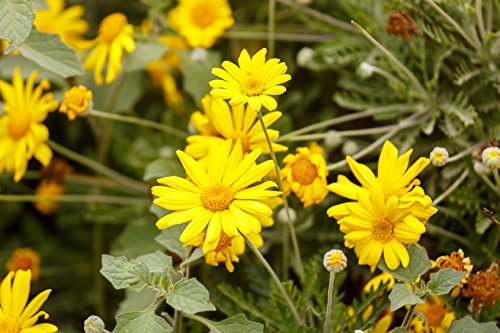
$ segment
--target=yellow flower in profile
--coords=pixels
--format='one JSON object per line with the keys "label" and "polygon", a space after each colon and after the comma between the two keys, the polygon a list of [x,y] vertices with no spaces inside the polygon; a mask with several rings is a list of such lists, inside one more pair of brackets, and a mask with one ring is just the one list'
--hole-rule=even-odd
{"label": "yellow flower in profile", "polygon": [[15,68],[12,84],[0,80],[0,93],[4,99],[3,112],[0,116],[0,173],[7,172],[14,172],[14,179],[17,183],[26,172],[28,162],[33,156],[46,167],[52,158],[52,152],[46,143],[49,136],[49,131],[42,123],[46,118],[49,112],[57,109],[58,103],[50,92],[43,95],[43,91],[51,87],[47,80],[43,79],[35,89],[34,85],[37,75],[36,71],[32,72],[25,85],[21,76],[19,68]]}
{"label": "yellow flower in profile", "polygon": [[179,63],[178,54],[171,51],[166,51],[160,59],[151,61],[146,67],[146,71],[151,75],[154,85],[162,89],[164,100],[167,105],[179,111],[184,111],[183,107],[184,105],[184,98],[178,87],[175,79],[173,73],[178,70]]}
{"label": "yellow flower in profile", "polygon": [[178,6],[169,11],[167,18],[172,27],[182,36],[186,39],[188,44],[192,47],[198,47],[209,48],[215,43],[216,39],[222,35],[226,29],[230,28],[234,24],[234,20],[232,16],[232,11],[227,0],[180,0]]}
{"label": "yellow flower in profile", "polygon": [[267,190],[272,187],[277,187],[273,181],[267,181],[261,184],[251,186],[262,179],[274,167],[274,163],[269,160],[256,165],[255,162],[262,152],[259,148],[243,157],[242,143],[238,140],[232,149],[233,141],[228,139],[222,145],[212,144],[209,151],[207,169],[184,152],[178,150],[177,154],[190,180],[174,176],[158,179],[159,183],[166,186],[153,186],[152,193],[159,198],[153,200],[155,204],[172,212],[159,219],[156,224],[159,229],[164,229],[178,224],[189,223],[179,238],[182,243],[187,243],[207,229],[203,249],[205,254],[216,249],[218,245],[223,231],[229,237],[236,237],[241,234],[248,235],[252,233],[259,234],[261,230],[262,224],[258,217],[270,217],[273,209],[260,201],[277,196],[282,192]]}
{"label": "yellow flower in profile", "polygon": [[35,10],[36,17],[34,23],[35,27],[40,31],[53,34],[59,34],[62,41],[68,45],[78,50],[85,49],[88,42],[84,41],[83,35],[89,30],[89,24],[82,17],[84,13],[84,7],[81,5],[72,6],[65,9],[65,0],[44,0],[48,8]]}
{"label": "yellow flower in profile", "polygon": [[[83,66],[85,70],[94,70],[94,78],[97,85],[108,84],[113,81],[123,68],[121,62],[123,55],[123,51],[130,53],[135,50],[135,44],[133,26],[127,22],[126,16],[121,13],[114,13],[104,18],[100,24],[98,36],[93,42],[94,46],[85,60]],[[103,78],[103,71],[107,61],[107,66],[105,78]]]}
{"label": "yellow flower in profile", "polygon": [[[242,105],[231,107],[224,101],[215,99],[208,94],[202,100],[203,113],[196,111],[191,117],[191,124],[195,127],[199,134],[189,136],[187,139],[188,144],[184,151],[196,159],[204,159],[208,154],[209,146],[212,141],[221,143],[228,139],[232,140],[234,145],[238,139],[241,142],[244,155],[259,148],[266,154],[270,153],[269,147],[261,125],[257,118],[257,114],[248,108]],[[279,132],[268,128],[282,116],[281,112],[277,111],[263,116],[264,120],[270,140],[276,140],[279,136]],[[277,152],[287,151],[287,147],[276,143],[272,143],[273,150]]]}
{"label": "yellow flower in profile", "polygon": [[284,192],[287,196],[293,191],[302,202],[305,207],[322,202],[328,193],[327,184],[327,179],[328,171],[325,160],[323,156],[323,150],[317,143],[313,142],[309,148],[305,147],[299,147],[296,154],[288,154],[283,160],[284,166],[280,173]]}
{"label": "yellow flower in profile", "polygon": [[370,196],[362,192],[358,194],[358,202],[353,202],[348,206],[349,214],[338,221],[341,230],[344,234],[345,246],[349,248],[353,248],[359,260],[360,265],[366,264],[370,266],[372,271],[377,267],[382,254],[389,269],[394,270],[398,268],[400,264],[404,267],[408,267],[409,259],[409,254],[404,244],[414,244],[418,242],[421,234],[425,232],[425,227],[412,213],[411,207],[398,205],[398,196],[392,195],[386,202],[381,185],[374,187]]}
{"label": "yellow flower in profile", "polygon": [[39,279],[40,265],[40,255],[35,251],[29,248],[16,248],[7,262],[6,267],[7,271],[15,272],[19,270],[30,270],[32,274],[31,275],[31,279],[35,281]]}
{"label": "yellow flower in profile", "polygon": [[36,192],[35,190],[36,199],[34,203],[34,207],[43,215],[52,215],[57,208],[59,204],[56,198],[44,198],[44,196],[58,196],[64,193],[65,188],[63,184],[55,181],[43,180],[37,187]]}
{"label": "yellow flower in profile", "polygon": [[388,283],[388,284],[386,288],[390,291],[395,283],[395,279],[393,275],[385,271],[380,274],[374,277],[367,282],[362,290],[366,293],[370,293],[370,291],[377,291],[383,283],[384,284]]}
{"label": "yellow flower in profile", "polygon": [[70,121],[76,119],[76,117],[89,111],[92,109],[92,100],[93,96],[92,91],[88,90],[84,85],[78,85],[80,86],[75,86],[66,91],[65,90],[63,101],[60,106],[59,112],[65,113]]}
{"label": "yellow flower in profile", "polygon": [[38,318],[43,316],[46,320],[49,316],[47,313],[39,310],[50,294],[51,290],[46,290],[40,293],[28,304],[27,303],[30,289],[31,271],[20,270],[15,273],[10,271],[2,282],[0,288],[0,332],[5,333],[50,333],[57,332],[58,328],[51,324],[46,323],[36,324]]}
{"label": "yellow flower in profile", "polygon": [[[205,253],[205,259],[206,263],[213,266],[218,266],[222,261],[225,265],[227,270],[232,273],[234,270],[233,262],[238,263],[239,261],[238,255],[243,254],[245,249],[245,239],[240,235],[231,238],[222,231],[219,241],[215,249]],[[203,245],[205,238],[205,233],[201,233],[190,241],[184,244],[184,246],[192,246],[199,247]],[[261,247],[263,244],[263,240],[261,234],[250,233],[247,237],[257,248]]]}
{"label": "yellow flower in profile", "polygon": [[455,317],[454,313],[446,305],[441,297],[432,295],[429,295],[424,298],[424,304],[417,304],[415,307],[415,311],[425,316],[426,324],[424,326],[424,321],[420,319],[420,316],[414,316],[408,328],[408,333],[426,333],[430,332],[435,333],[445,333],[448,329]]}
{"label": "yellow flower in profile", "polygon": [[225,60],[222,64],[223,69],[219,68],[213,68],[211,73],[222,79],[213,80],[208,83],[213,88],[210,94],[216,98],[221,99],[229,99],[229,103],[233,106],[248,103],[251,109],[256,112],[260,111],[262,106],[270,111],[274,111],[277,107],[277,102],[272,96],[283,94],[287,89],[282,84],[290,80],[291,76],[285,73],[287,69],[286,64],[275,58],[266,61],[265,57],[268,49],[262,48],[251,59],[246,49],[241,52],[238,61],[239,67],[233,63]]}

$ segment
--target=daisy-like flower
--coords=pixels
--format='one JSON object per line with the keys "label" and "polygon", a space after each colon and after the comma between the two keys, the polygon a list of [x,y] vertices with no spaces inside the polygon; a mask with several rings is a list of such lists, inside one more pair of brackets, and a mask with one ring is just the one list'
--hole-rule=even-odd
{"label": "daisy-like flower", "polygon": [[19,270],[31,270],[31,279],[35,281],[38,279],[40,270],[40,255],[35,251],[29,248],[16,248],[7,262],[6,267],[7,271],[15,272]]}
{"label": "daisy-like flower", "polygon": [[343,252],[340,250],[333,249],[324,254],[323,262],[323,266],[329,271],[335,273],[342,272],[340,271],[344,270],[347,265],[347,259]]}
{"label": "daisy-like flower", "polygon": [[186,39],[188,44],[192,47],[197,47],[210,48],[223,33],[234,24],[234,20],[232,16],[232,11],[227,0],[180,0],[178,6],[169,11],[167,18],[172,27],[182,36]]}
{"label": "daisy-like flower", "polygon": [[286,64],[275,58],[266,61],[265,57],[268,49],[263,48],[250,58],[250,56],[245,48],[241,53],[238,60],[239,67],[233,63],[225,60],[222,64],[223,69],[219,68],[213,68],[211,73],[222,79],[213,80],[209,82],[210,86],[214,89],[209,93],[214,97],[220,99],[229,99],[229,103],[233,106],[248,103],[252,111],[259,112],[262,106],[270,111],[274,111],[277,107],[277,102],[272,96],[283,94],[287,89],[282,84],[290,80],[291,76],[285,73],[287,69]]}
{"label": "daisy-like flower", "polygon": [[328,175],[327,165],[323,155],[323,150],[317,143],[313,142],[309,148],[305,147],[299,147],[296,154],[288,154],[283,160],[284,166],[280,173],[284,192],[287,196],[293,191],[302,202],[305,207],[322,202],[328,193],[326,176]]}
{"label": "daisy-like flower", "polygon": [[59,112],[65,113],[70,121],[76,119],[76,117],[89,111],[92,109],[93,100],[93,96],[92,91],[88,90],[84,85],[78,85],[80,86],[75,86],[66,91],[65,90],[63,101],[60,106]]}
{"label": "daisy-like flower", "polygon": [[37,295],[28,305],[27,303],[30,289],[31,271],[20,270],[15,273],[11,272],[5,277],[0,286],[0,332],[11,333],[52,333],[58,330],[56,326],[47,323],[35,324],[40,316],[46,319],[50,316],[45,312],[39,310],[50,294],[52,290],[46,290]]}
{"label": "daisy-like flower", "polygon": [[272,209],[261,201],[278,196],[282,192],[267,190],[272,187],[277,187],[273,181],[267,181],[258,185],[252,185],[259,181],[270,172],[274,166],[273,161],[266,161],[256,165],[255,162],[262,152],[259,148],[243,157],[242,143],[238,140],[232,149],[233,144],[232,140],[226,140],[222,145],[212,144],[209,151],[207,168],[182,151],[176,152],[190,180],[174,176],[158,179],[159,183],[166,186],[153,186],[152,193],[159,198],[154,200],[155,204],[172,212],[161,218],[156,224],[159,229],[164,229],[174,225],[189,222],[180,237],[181,243],[187,243],[207,229],[203,249],[205,254],[217,248],[223,231],[228,237],[236,237],[240,235],[259,234],[262,226],[262,221],[269,221],[272,214]]}
{"label": "daisy-like flower", "polygon": [[[202,159],[207,156],[210,144],[213,141],[221,143],[228,139],[232,140],[234,145],[239,138],[241,142],[244,155],[258,148],[265,154],[270,154],[269,147],[261,125],[257,118],[257,114],[243,105],[231,107],[223,100],[218,100],[208,95],[202,99],[202,105],[204,113],[197,111],[191,116],[191,123],[197,130],[199,134],[190,136],[187,139],[188,144],[184,151],[196,159]],[[266,127],[270,126],[283,116],[281,112],[277,111],[263,116]],[[276,140],[279,136],[278,130],[266,129],[271,140]],[[288,147],[275,143],[271,143],[275,152],[279,152],[286,151]]]}
{"label": "daisy-like flower", "polygon": [[454,314],[450,308],[448,308],[441,297],[432,295],[429,295],[424,298],[424,304],[417,304],[415,307],[415,311],[424,315],[426,320],[426,324],[424,327],[424,323],[420,318],[420,316],[414,316],[408,328],[408,332],[413,333],[425,333],[429,332],[438,333],[445,333],[455,318]]}
{"label": "daisy-like flower", "polygon": [[12,84],[0,80],[0,93],[4,99],[3,112],[0,116],[0,172],[14,172],[14,179],[17,183],[26,172],[28,162],[33,156],[46,167],[52,158],[52,152],[46,143],[49,136],[49,131],[42,123],[46,118],[49,112],[57,108],[58,102],[53,99],[52,93],[43,94],[43,90],[50,88],[48,80],[43,79],[35,89],[34,86],[37,75],[36,71],[32,72],[25,85],[18,67],[14,72]]}
{"label": "daisy-like flower", "polygon": [[359,259],[359,265],[366,264],[370,266],[372,271],[377,267],[382,254],[389,269],[394,270],[398,268],[400,264],[404,267],[408,267],[409,255],[405,244],[414,244],[418,242],[421,236],[425,231],[425,226],[413,215],[411,206],[399,205],[398,196],[392,195],[386,202],[381,184],[373,188],[371,195],[362,192],[358,194],[358,202],[353,202],[347,208],[350,214],[337,221],[341,230],[344,234],[345,246],[353,248]]}
{"label": "daisy-like flower", "polygon": [[35,27],[40,31],[53,34],[59,34],[62,41],[68,45],[78,50],[85,49],[88,42],[84,41],[83,35],[89,30],[89,24],[82,17],[84,14],[84,7],[81,5],[72,6],[65,9],[65,0],[44,0],[48,8],[35,10],[36,17],[34,23]]}
{"label": "daisy-like flower", "polygon": [[[135,44],[133,26],[127,22],[126,16],[121,13],[114,13],[104,18],[100,24],[98,36],[93,42],[93,48],[85,60],[83,66],[85,70],[94,70],[94,78],[97,85],[108,84],[112,82],[122,69],[121,59],[122,61],[123,51],[130,53],[135,50]],[[103,78],[103,71],[107,61],[107,66],[105,78]]]}

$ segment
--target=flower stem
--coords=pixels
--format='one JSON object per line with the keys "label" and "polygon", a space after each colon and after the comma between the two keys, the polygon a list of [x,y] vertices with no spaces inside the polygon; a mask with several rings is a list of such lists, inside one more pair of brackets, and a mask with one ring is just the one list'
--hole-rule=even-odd
{"label": "flower stem", "polygon": [[327,307],[325,320],[323,329],[323,333],[328,333],[328,329],[331,315],[331,311],[333,302],[333,287],[334,285],[335,273],[331,271],[330,276],[328,291],[328,294]]}
{"label": "flower stem", "polygon": [[476,10],[477,20],[477,24],[479,28],[480,36],[483,43],[485,43],[487,40],[484,23],[482,11],[482,1],[480,0],[476,0]]}
{"label": "flower stem", "polygon": [[483,142],[481,142],[477,144],[472,146],[453,156],[452,156],[448,159],[448,163],[454,162],[459,160],[468,155],[480,147],[485,143]]}
{"label": "flower stem", "polygon": [[[285,210],[287,217],[287,223],[289,230],[292,242],[293,249],[297,267],[298,274],[301,281],[303,280],[304,276],[304,270],[300,253],[300,250],[298,242],[297,237],[293,223],[291,219],[287,197],[284,193],[280,175],[280,171],[277,159],[274,151],[272,147],[272,143],[269,137],[266,126],[264,122],[263,117],[261,111],[258,112],[258,117],[267,141],[271,156],[275,166],[276,176],[279,189],[282,193],[282,196]],[[284,262],[288,259],[284,258],[283,260]]]}
{"label": "flower stem", "polygon": [[315,140],[324,139],[332,135],[340,137],[352,137],[369,135],[382,133],[386,133],[387,131],[392,129],[396,125],[388,125],[390,126],[385,126],[370,128],[353,130],[339,131],[334,131],[322,133],[303,135],[292,136],[288,136],[285,140],[278,140],[281,141],[308,141]]}
{"label": "flower stem", "polygon": [[302,323],[296,308],[290,298],[276,274],[273,269],[266,260],[261,253],[247,237],[248,236],[244,236],[247,244],[256,256],[258,260],[262,265],[268,272],[275,283],[278,289],[284,298],[284,299],[291,311],[297,325],[301,325]]}
{"label": "flower stem", "polygon": [[274,57],[275,47],[275,18],[276,0],[267,0],[269,1],[268,12],[268,38],[267,45],[270,59]]}
{"label": "flower stem", "polygon": [[402,326],[403,327],[407,329],[408,328],[410,323],[413,316],[414,310],[416,305],[414,304],[412,305],[411,305],[403,321]]}
{"label": "flower stem", "polygon": [[433,201],[432,205],[437,205],[453,192],[453,191],[461,185],[463,181],[467,178],[469,171],[468,169],[465,169],[463,173],[456,179],[454,183],[449,186],[442,194],[435,199]]}
{"label": "flower stem", "polygon": [[48,201],[71,203],[100,203],[105,204],[128,205],[133,205],[146,206],[150,204],[150,200],[147,198],[142,198],[122,196],[94,195],[96,194],[88,195],[73,194],[53,195],[28,195],[6,194],[0,194],[0,202],[23,202]]}
{"label": "flower stem", "polygon": [[[304,31],[299,32],[275,32],[274,36],[276,40],[284,42],[299,42],[316,43],[320,43],[333,40],[332,35],[320,34],[304,33]],[[267,40],[269,36],[267,31],[256,31],[233,29],[225,32],[222,38],[231,39],[263,40]]]}
{"label": "flower stem", "polygon": [[162,124],[149,120],[131,116],[127,116],[115,113],[111,113],[97,110],[92,110],[88,113],[93,116],[105,119],[113,120],[145,127],[156,129],[164,132],[171,135],[176,136],[180,138],[186,138],[188,134],[183,131],[168,125]]}

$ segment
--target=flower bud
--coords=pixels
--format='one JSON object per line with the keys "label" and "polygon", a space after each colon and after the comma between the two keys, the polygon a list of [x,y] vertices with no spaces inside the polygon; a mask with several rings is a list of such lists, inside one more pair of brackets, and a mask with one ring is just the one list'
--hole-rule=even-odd
{"label": "flower bud", "polygon": [[92,92],[82,85],[78,85],[80,86],[75,86],[65,92],[63,100],[58,112],[65,113],[70,121],[74,120],[78,116],[84,114],[92,109],[93,101],[93,96]]}
{"label": "flower bud", "polygon": [[324,255],[323,264],[326,269],[331,272],[336,273],[340,272],[346,268],[347,264],[347,259],[343,252],[339,250],[334,249],[329,251]]}
{"label": "flower bud", "polygon": [[500,148],[496,147],[489,147],[485,149],[484,149],[482,153],[482,161],[486,168],[493,170],[499,170],[500,168]]}
{"label": "flower bud", "polygon": [[431,151],[430,156],[430,160],[433,165],[439,167],[446,165],[449,159],[449,154],[445,148],[440,147],[436,147]]}
{"label": "flower bud", "polygon": [[374,71],[374,66],[366,62],[362,62],[358,67],[356,71],[356,73],[359,77],[363,79],[367,79],[371,77],[373,75]]}
{"label": "flower bud", "polygon": [[342,144],[343,139],[341,135],[340,135],[336,132],[337,131],[331,130],[327,132],[324,141],[325,146],[326,146],[331,149],[334,148],[338,147],[341,143]]}
{"label": "flower bud", "polygon": [[480,175],[487,175],[490,171],[490,170],[486,168],[486,166],[482,163],[478,161],[474,161],[473,167],[476,173]]}
{"label": "flower bud", "polygon": [[101,318],[95,315],[91,315],[85,320],[84,325],[84,332],[87,333],[104,333],[108,332],[105,328],[105,324]]}
{"label": "flower bud", "polygon": [[352,155],[359,151],[359,146],[356,142],[352,140],[349,140],[345,142],[342,147],[342,153],[347,156],[348,155]]}
{"label": "flower bud", "polygon": [[208,59],[208,53],[206,49],[202,48],[196,48],[192,50],[190,56],[192,61],[195,62],[206,62]]}
{"label": "flower bud", "polygon": [[305,67],[314,57],[316,53],[316,51],[311,48],[307,47],[303,47],[305,48],[300,49],[298,53],[297,54],[297,64],[301,67]]}
{"label": "flower bud", "polygon": [[[285,224],[288,223],[288,219],[286,209],[287,208],[283,207],[278,211],[277,215],[277,219],[281,222]],[[297,214],[295,210],[289,207],[288,210],[288,212],[290,216],[291,223],[293,224],[296,222],[297,218]]]}

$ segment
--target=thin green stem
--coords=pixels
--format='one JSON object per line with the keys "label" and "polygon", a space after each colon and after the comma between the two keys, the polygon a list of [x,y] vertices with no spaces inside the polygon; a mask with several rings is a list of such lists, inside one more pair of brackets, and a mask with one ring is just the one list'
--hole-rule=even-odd
{"label": "thin green stem", "polygon": [[189,135],[185,132],[171,126],[140,118],[137,117],[127,116],[115,113],[111,113],[97,110],[90,110],[89,114],[96,117],[127,123],[150,128],[162,131],[168,134],[181,138],[185,138]]}
{"label": "thin green stem", "polygon": [[87,167],[102,175],[114,180],[124,185],[141,193],[149,193],[149,187],[145,184],[128,177],[119,173],[114,170],[109,168],[104,165],[64,147],[53,141],[49,140],[48,144],[54,151],[68,159]]}
{"label": "thin green stem", "polygon": [[494,177],[496,185],[498,189],[497,192],[500,193],[500,177],[498,169],[494,169],[493,172]]}
{"label": "thin green stem", "polygon": [[465,169],[461,175],[445,190],[442,194],[435,199],[434,199],[432,204],[435,206],[436,205],[437,205],[452,193],[455,189],[459,187],[463,182],[467,178],[469,171],[468,169]]}
{"label": "thin green stem", "polygon": [[447,163],[449,163],[457,161],[468,155],[480,147],[485,143],[483,141],[472,146],[453,156],[449,158]]}
{"label": "thin green stem", "polygon": [[328,329],[330,320],[333,301],[333,287],[334,285],[335,273],[331,271],[330,275],[328,291],[327,303],[327,307],[325,320],[323,329],[323,333],[328,333]]}
{"label": "thin green stem", "polygon": [[386,126],[371,128],[354,130],[338,131],[331,131],[323,133],[312,134],[306,135],[302,135],[287,137],[286,140],[279,140],[282,141],[308,141],[315,140],[324,139],[332,135],[340,137],[352,137],[370,135],[374,134],[385,133],[390,130],[397,125],[389,125],[391,126]]}
{"label": "thin green stem", "polygon": [[457,234],[445,229],[433,224],[427,222],[426,227],[427,231],[430,235],[441,236],[454,240],[472,249],[472,245],[470,241],[463,237]]}
{"label": "thin green stem", "polygon": [[70,194],[56,195],[32,195],[10,194],[0,194],[0,202],[24,202],[47,201],[52,201],[64,203],[96,203],[122,205],[129,205],[148,206],[152,202],[147,198],[142,198],[122,196],[98,195],[94,194],[90,195]]}
{"label": "thin green stem", "polygon": [[290,310],[292,314],[297,325],[301,325],[302,323],[299,315],[297,310],[294,305],[279,279],[273,269],[264,257],[251,241],[245,236],[246,244],[247,244],[252,251],[256,256],[258,260],[267,271],[270,275],[272,279],[275,283],[278,289],[282,295]]}
{"label": "thin green stem", "polygon": [[487,38],[486,37],[485,27],[483,18],[482,7],[482,1],[480,0],[476,0],[476,7],[477,23],[479,30],[480,36],[483,44],[484,43],[485,43]]}
{"label": "thin green stem", "polygon": [[411,305],[403,321],[402,326],[406,328],[406,329],[408,328],[414,313],[414,310],[416,305],[414,304],[412,305]]}
{"label": "thin green stem", "polygon": [[268,37],[267,46],[270,58],[274,58],[275,48],[275,29],[276,27],[275,20],[276,0],[267,0],[269,1],[268,12]]}
{"label": "thin green stem", "polygon": [[[283,42],[299,42],[316,43],[320,43],[333,40],[332,35],[320,34],[315,34],[300,32],[275,32],[274,36],[275,40]],[[268,31],[254,31],[231,29],[233,30],[226,31],[222,37],[228,39],[236,39],[259,40],[268,40]]]}
{"label": "thin green stem", "polygon": [[[287,217],[287,223],[292,242],[296,264],[297,273],[302,282],[304,275],[304,270],[300,253],[299,243],[298,242],[296,232],[293,223],[291,219],[287,197],[284,193],[280,175],[280,170],[278,162],[269,136],[267,130],[261,111],[258,111],[258,118],[266,138],[270,152],[271,157],[274,163],[276,173],[276,177],[279,189],[282,193],[283,202],[285,210]],[[287,258],[283,258],[283,262],[287,261]]]}
{"label": "thin green stem", "polygon": [[487,185],[491,189],[500,196],[500,190],[496,188],[495,184],[485,175],[483,174],[478,174],[480,177]]}
{"label": "thin green stem", "polygon": [[478,49],[480,48],[480,44],[479,46],[461,27],[460,24],[459,24],[452,18],[441,8],[436,4],[435,4],[433,0],[425,0],[426,4],[427,3],[436,11],[455,29],[473,48]]}
{"label": "thin green stem", "polygon": [[359,24],[354,21],[351,21],[351,24],[366,38],[386,56],[398,69],[402,71],[413,84],[415,89],[417,89],[421,95],[424,99],[428,99],[428,95],[427,91],[421,83],[411,71],[401,62],[386,48],[381,44],[373,37],[363,28]]}
{"label": "thin green stem", "polygon": [[492,0],[488,0],[486,14],[487,12],[486,25],[486,31],[489,32],[490,32],[492,28],[493,16],[494,9]]}

